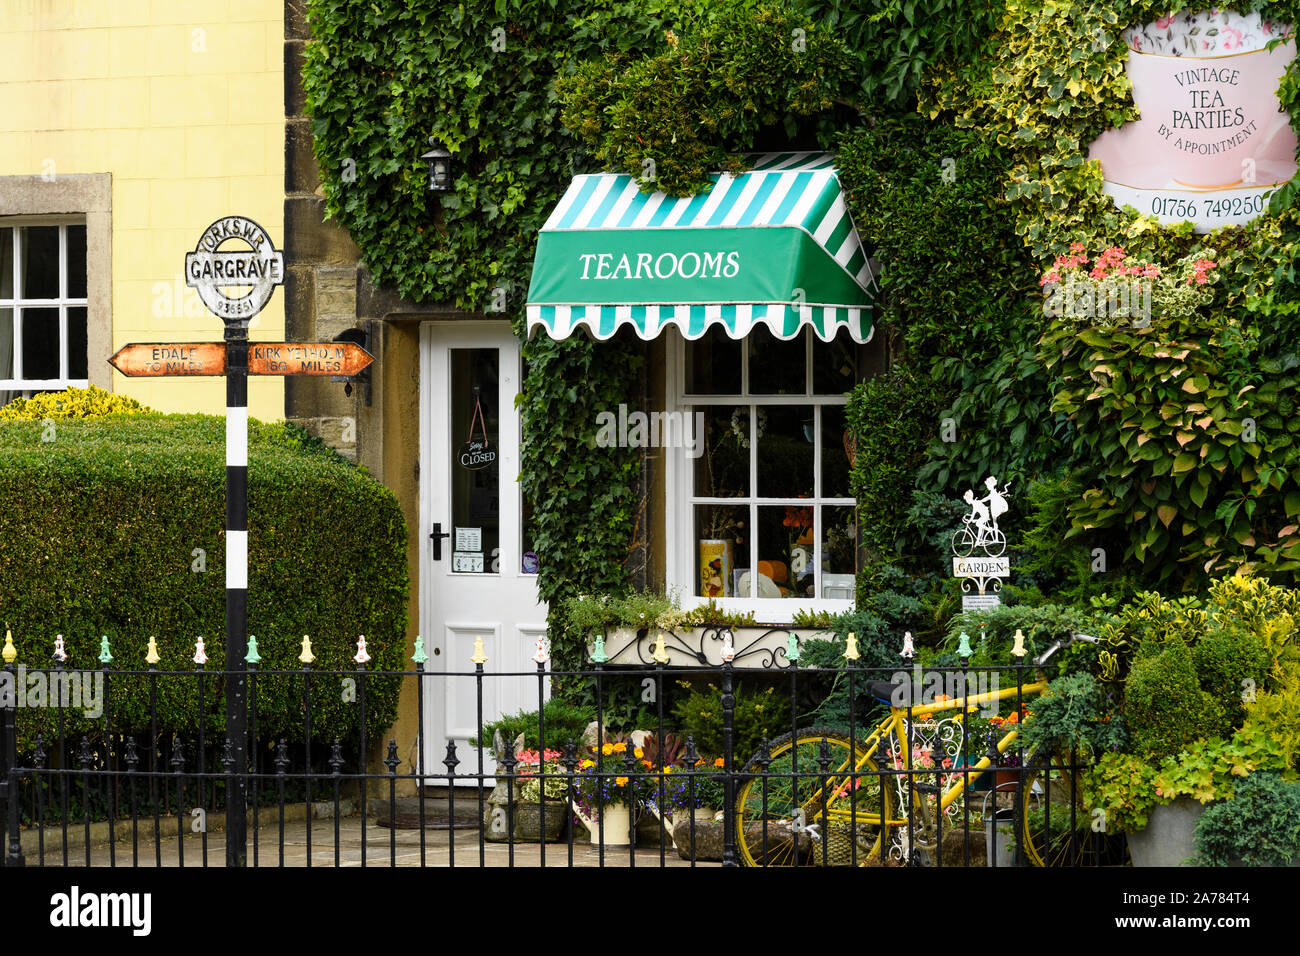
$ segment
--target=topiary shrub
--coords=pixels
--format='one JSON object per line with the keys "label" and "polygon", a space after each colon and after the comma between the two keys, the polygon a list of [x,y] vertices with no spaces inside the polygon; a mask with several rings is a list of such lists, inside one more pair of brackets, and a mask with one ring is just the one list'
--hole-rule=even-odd
{"label": "topiary shrub", "polygon": [[1174,637],[1153,653],[1145,646],[1135,662],[1126,682],[1123,703],[1124,716],[1131,736],[1131,750],[1140,756],[1157,759],[1178,753],[1198,739],[1224,736],[1233,730],[1223,704],[1201,688],[1192,652],[1184,641]]}
{"label": "topiary shrub", "polygon": [[[0,424],[0,542],[0,616],[13,633],[20,663],[29,668],[49,666],[54,634],[64,635],[69,669],[99,669],[100,638],[107,635],[111,649],[106,710],[110,732],[136,732],[150,727],[148,678],[113,673],[144,669],[148,640],[156,637],[160,670],[185,672],[156,678],[159,732],[187,735],[197,732],[199,679],[192,662],[197,637],[204,636],[207,650],[203,724],[209,742],[220,739],[224,719],[223,670],[225,622],[224,542],[225,510],[224,419],[212,416],[143,414],[61,422],[54,441],[42,441],[45,425],[25,420]],[[358,635],[366,635],[371,671],[404,669],[407,588],[406,527],[395,495],[372,478],[294,426],[249,422],[249,626],[263,657],[255,688],[259,736],[303,737],[304,683],[298,658],[303,634],[311,634],[316,659],[312,670],[357,673],[353,657]],[[359,745],[359,701],[344,700],[339,677],[319,674],[311,681],[312,735]],[[395,719],[400,679],[371,675],[357,679],[357,692],[365,694],[367,730],[377,735]],[[37,731],[52,739],[56,710],[22,709],[18,721],[26,744]],[[65,711],[69,734],[105,729],[103,720],[87,721],[79,711]]]}
{"label": "topiary shrub", "polygon": [[1286,781],[1274,773],[1252,773],[1238,784],[1232,798],[1209,806],[1197,821],[1196,840],[1200,865],[1225,866],[1240,862],[1250,866],[1288,866],[1300,861],[1300,784]]}
{"label": "topiary shrub", "polygon": [[73,388],[61,391],[39,393],[31,398],[17,398],[0,408],[0,421],[42,421],[46,419],[95,418],[117,413],[143,413],[151,411],[138,401],[127,396],[115,394],[92,385],[85,389]]}
{"label": "topiary shrub", "polygon": [[1262,690],[1269,675],[1271,658],[1260,636],[1237,624],[1237,626],[1220,626],[1211,630],[1192,647],[1192,658],[1202,686],[1223,708],[1230,726],[1239,726],[1245,714],[1245,703],[1254,697],[1257,690]]}
{"label": "topiary shrub", "polygon": [[[735,767],[742,767],[758,749],[759,744],[789,731],[790,715],[786,701],[776,695],[774,686],[754,691],[737,687],[733,723],[733,754]],[[723,755],[723,712],[720,688],[710,683],[707,692],[692,692],[674,707],[673,712],[679,722],[681,734],[693,736],[698,751],[701,755],[717,757]]]}

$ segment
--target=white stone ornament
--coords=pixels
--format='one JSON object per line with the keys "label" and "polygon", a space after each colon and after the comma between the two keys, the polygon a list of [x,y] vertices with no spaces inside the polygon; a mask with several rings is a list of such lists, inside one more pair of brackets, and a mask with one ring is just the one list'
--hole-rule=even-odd
{"label": "white stone ornament", "polygon": [[550,659],[550,642],[543,634],[536,639],[535,646],[535,651],[532,657],[533,662],[540,665],[544,665],[548,663]]}
{"label": "white stone ornament", "polygon": [[722,662],[733,662],[735,655],[732,632],[728,629],[724,634],[723,642],[720,651],[720,658]]}
{"label": "white stone ornament", "polygon": [[364,635],[360,635],[357,642],[357,652],[353,660],[358,664],[364,664],[370,661],[371,658],[366,649],[366,641]]}
{"label": "white stone ornament", "polygon": [[905,634],[901,655],[905,658],[910,659],[914,656],[915,652],[913,636],[909,630]]}
{"label": "white stone ornament", "polygon": [[193,658],[194,663],[200,665],[204,665],[209,661],[205,649],[204,639],[200,636],[196,642],[196,651]]}
{"label": "white stone ornament", "polygon": [[56,635],[53,656],[58,662],[66,662],[67,656],[64,644],[64,640],[61,634]]}

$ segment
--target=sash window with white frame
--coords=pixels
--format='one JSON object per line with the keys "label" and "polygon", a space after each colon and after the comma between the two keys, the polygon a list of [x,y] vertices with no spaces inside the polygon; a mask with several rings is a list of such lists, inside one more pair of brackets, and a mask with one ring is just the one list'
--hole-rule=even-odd
{"label": "sash window with white frame", "polygon": [[842,611],[852,607],[857,538],[855,503],[850,490],[849,473],[853,444],[845,422],[846,394],[858,380],[857,346],[846,334],[824,343],[806,327],[791,340],[782,340],[760,325],[742,339],[731,339],[716,325],[695,342],[675,335],[670,347],[669,397],[695,428],[703,420],[703,435],[674,452],[675,464],[670,470],[669,503],[671,583],[688,607],[713,599],[728,608],[753,611],[761,622],[789,622],[796,609]]}
{"label": "sash window with white frame", "polygon": [[88,386],[86,225],[82,222],[36,218],[0,219],[0,404],[38,392]]}

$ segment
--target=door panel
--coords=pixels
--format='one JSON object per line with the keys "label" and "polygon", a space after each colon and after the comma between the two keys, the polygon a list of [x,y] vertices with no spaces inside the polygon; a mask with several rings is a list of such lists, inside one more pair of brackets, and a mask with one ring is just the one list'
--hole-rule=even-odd
{"label": "door panel", "polygon": [[[479,755],[476,744],[480,681],[473,677],[475,638],[482,640],[486,675],[529,672],[537,635],[545,633],[546,607],[537,600],[536,574],[524,572],[521,500],[518,489],[519,433],[515,400],[520,384],[519,348],[507,322],[426,323],[421,335],[421,514],[423,542],[421,561],[421,633],[434,636],[427,666],[433,675],[425,688],[425,761],[429,773],[442,771],[448,740],[456,741],[460,773],[476,773]],[[537,706],[536,680],[531,678],[486,676],[481,682],[483,721]],[[483,752],[484,768],[489,774],[494,767],[490,751]],[[445,537],[432,539],[435,524]]]}

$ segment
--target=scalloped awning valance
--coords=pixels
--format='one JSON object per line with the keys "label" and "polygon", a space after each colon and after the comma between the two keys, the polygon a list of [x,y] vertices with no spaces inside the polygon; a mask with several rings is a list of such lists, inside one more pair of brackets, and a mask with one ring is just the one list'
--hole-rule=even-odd
{"label": "scalloped awning valance", "polygon": [[602,341],[629,324],[643,340],[655,338],[668,324],[676,325],[686,339],[699,339],[713,325],[722,325],[731,338],[745,337],[756,324],[764,324],[776,337],[789,340],[810,324],[821,340],[828,341],[843,327],[856,342],[865,343],[872,335],[872,307],[877,292],[871,264],[851,219],[831,156],[825,152],[750,155],[751,168],[741,175],[713,174],[710,190],[683,199],[641,191],[635,178],[620,174],[577,175],[540,232],[526,309],[529,336],[541,329],[558,340],[581,328]]}

